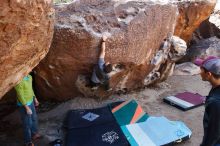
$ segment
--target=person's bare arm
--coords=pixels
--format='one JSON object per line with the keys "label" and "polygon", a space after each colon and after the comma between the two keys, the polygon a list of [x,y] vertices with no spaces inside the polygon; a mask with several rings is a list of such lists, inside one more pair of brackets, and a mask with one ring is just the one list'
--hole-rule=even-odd
{"label": "person's bare arm", "polygon": [[36,98],[35,96],[34,101],[35,106],[39,106],[39,101],[37,100],[37,96]]}
{"label": "person's bare arm", "polygon": [[104,35],[102,38],[101,51],[99,57],[100,58],[105,58],[105,43],[107,39],[106,35],[105,37]]}
{"label": "person's bare arm", "polygon": [[32,111],[29,106],[25,105],[24,106],[24,107],[26,111],[27,114],[30,115],[32,114]]}

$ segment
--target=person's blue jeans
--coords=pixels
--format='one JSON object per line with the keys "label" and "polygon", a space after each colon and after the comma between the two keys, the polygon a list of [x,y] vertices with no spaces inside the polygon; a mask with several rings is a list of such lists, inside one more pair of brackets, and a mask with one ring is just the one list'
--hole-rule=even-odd
{"label": "person's blue jeans", "polygon": [[220,144],[216,144],[218,145],[214,145],[216,146],[220,146]]}
{"label": "person's blue jeans", "polygon": [[25,109],[24,106],[20,107],[20,109],[19,109],[21,117],[23,129],[24,137],[24,142],[27,143],[31,142],[31,140],[32,136],[38,132],[38,123],[37,116],[35,108],[33,101],[31,105],[29,105],[29,106],[32,111],[32,115],[29,115],[27,114]]}

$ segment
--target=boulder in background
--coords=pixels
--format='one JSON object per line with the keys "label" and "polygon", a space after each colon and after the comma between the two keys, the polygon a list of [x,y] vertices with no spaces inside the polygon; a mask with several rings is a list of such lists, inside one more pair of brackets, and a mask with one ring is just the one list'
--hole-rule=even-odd
{"label": "boulder in background", "polygon": [[0,70],[1,74],[0,79],[0,99],[8,91],[13,87],[26,75],[44,58],[49,50],[50,45],[52,40],[53,33],[54,19],[54,10],[52,7],[52,0],[9,0],[2,0],[0,3],[0,59]]}

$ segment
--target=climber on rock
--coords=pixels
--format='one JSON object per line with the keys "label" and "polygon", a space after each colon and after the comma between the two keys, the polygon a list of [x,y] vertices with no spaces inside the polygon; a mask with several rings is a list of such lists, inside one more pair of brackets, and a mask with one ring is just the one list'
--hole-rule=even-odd
{"label": "climber on rock", "polygon": [[91,87],[93,90],[97,89],[100,85],[104,87],[105,89],[105,90],[109,91],[112,90],[109,85],[109,74],[112,70],[112,66],[109,62],[105,62],[105,47],[106,49],[105,43],[107,39],[107,37],[105,36],[102,37],[101,51],[99,55],[98,63],[94,66],[92,76],[90,80],[91,80],[90,83]]}

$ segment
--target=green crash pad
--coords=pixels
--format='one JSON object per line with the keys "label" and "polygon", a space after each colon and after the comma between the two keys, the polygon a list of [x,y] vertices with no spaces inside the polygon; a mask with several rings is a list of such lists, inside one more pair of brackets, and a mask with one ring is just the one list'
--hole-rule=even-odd
{"label": "green crash pad", "polygon": [[149,115],[144,112],[140,105],[134,100],[130,100],[125,102],[124,102],[117,106],[112,109],[112,112],[117,121],[120,126],[136,123],[143,122],[147,120],[149,116]]}

